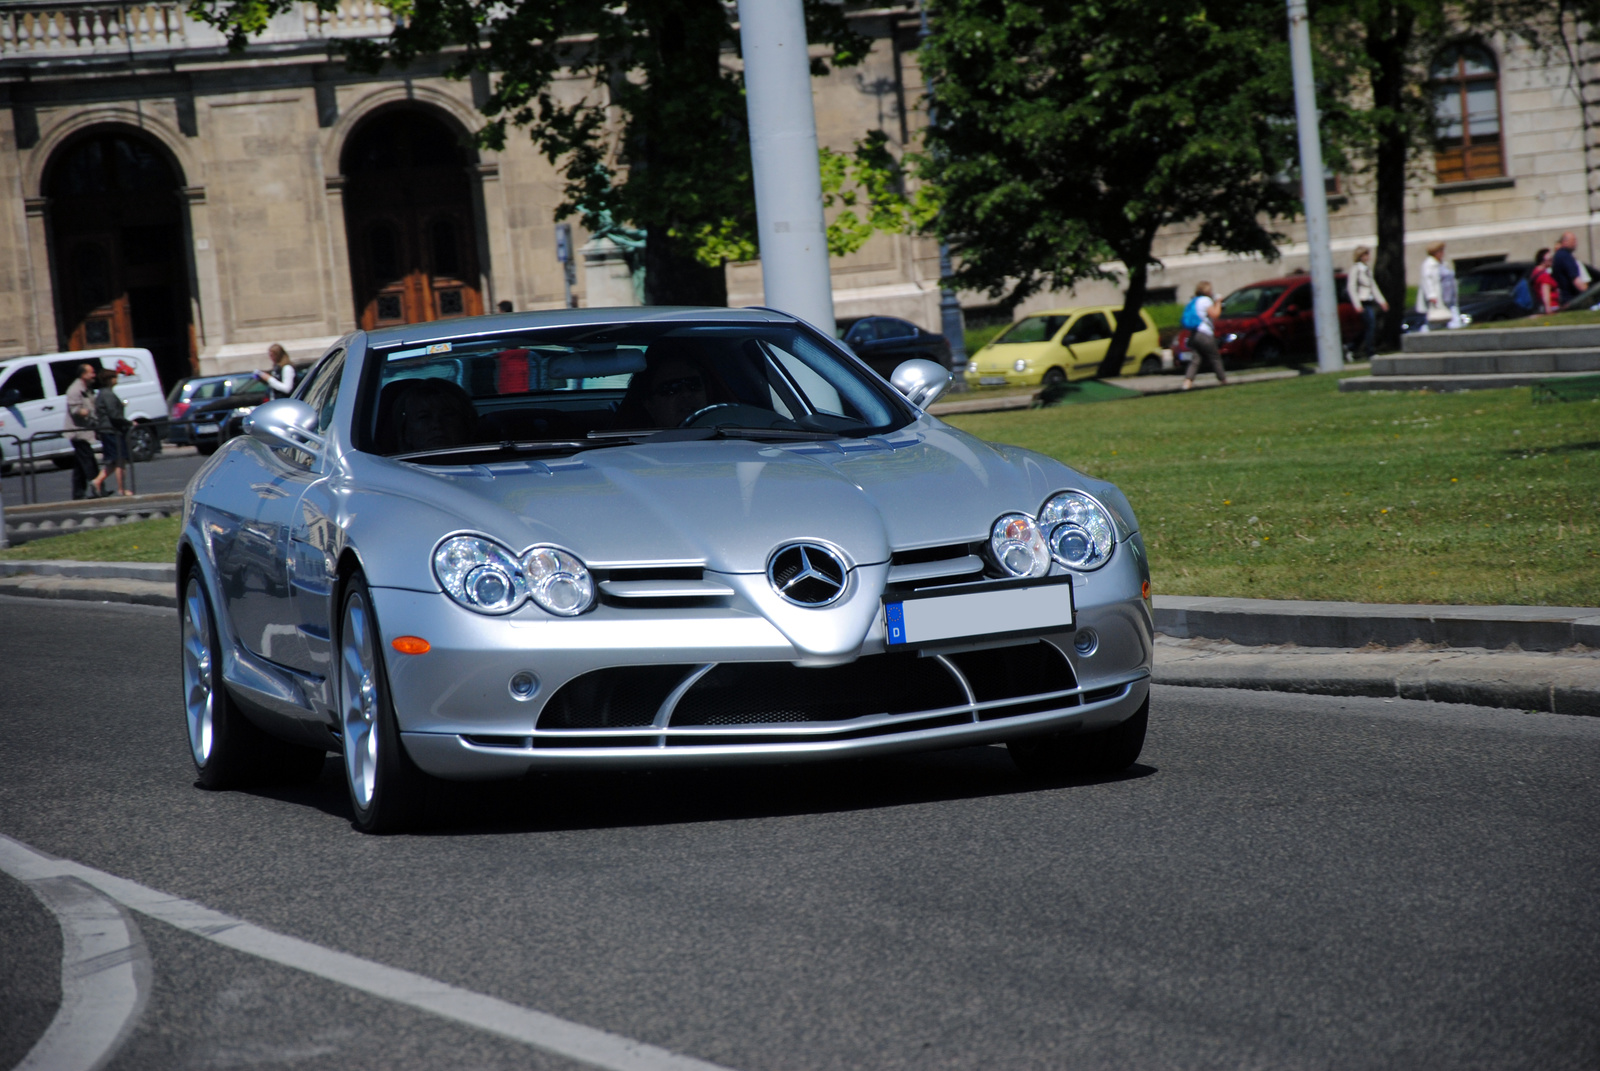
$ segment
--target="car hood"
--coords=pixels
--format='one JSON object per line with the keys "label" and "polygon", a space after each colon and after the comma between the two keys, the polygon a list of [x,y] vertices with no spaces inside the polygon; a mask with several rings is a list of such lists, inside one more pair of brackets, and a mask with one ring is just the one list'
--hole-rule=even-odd
{"label": "car hood", "polygon": [[[711,571],[761,574],[774,550],[788,542],[811,539],[835,546],[852,567],[887,562],[893,550],[986,540],[993,521],[1006,511],[1034,512],[1052,492],[1071,487],[1097,494],[1115,514],[1124,536],[1134,527],[1126,501],[1112,485],[1089,478],[1052,459],[1015,448],[989,444],[927,417],[905,430],[868,439],[774,444],[724,440],[607,447],[557,459],[468,466],[430,467],[351,454],[350,523],[362,527],[389,519],[389,531],[364,533],[358,544],[387,544],[399,554],[380,558],[424,565],[433,542],[452,532],[475,531],[496,539],[516,551],[544,542],[569,549],[595,568],[638,563],[701,563]],[[407,500],[402,513],[392,512],[395,498]]]}

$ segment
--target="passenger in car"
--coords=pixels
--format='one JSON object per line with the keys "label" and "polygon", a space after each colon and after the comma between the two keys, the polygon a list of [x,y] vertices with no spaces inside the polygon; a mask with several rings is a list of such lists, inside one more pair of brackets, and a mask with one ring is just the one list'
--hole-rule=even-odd
{"label": "passenger in car", "polygon": [[468,392],[448,380],[437,378],[403,380],[386,385],[380,397],[377,436],[380,453],[397,454],[454,447],[476,442],[477,413]]}

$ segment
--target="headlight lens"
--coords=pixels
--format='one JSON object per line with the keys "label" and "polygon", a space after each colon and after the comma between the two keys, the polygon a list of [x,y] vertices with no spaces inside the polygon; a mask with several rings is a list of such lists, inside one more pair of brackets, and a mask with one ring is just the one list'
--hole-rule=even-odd
{"label": "headlight lens", "polygon": [[1039,525],[1025,514],[1008,514],[998,519],[991,529],[990,548],[996,562],[1004,572],[1013,577],[1038,577],[1047,575],[1050,565],[1051,554]]}
{"label": "headlight lens", "polygon": [[593,604],[595,588],[591,575],[582,562],[570,553],[552,547],[536,547],[529,552],[524,563],[529,590],[535,602],[546,611],[559,616],[574,616],[582,613]]}
{"label": "headlight lens", "polygon": [[1040,511],[1039,524],[1048,534],[1049,553],[1060,564],[1076,570],[1091,570],[1099,568],[1109,560],[1115,545],[1115,533],[1109,514],[1098,502],[1080,492],[1064,492],[1051,497]]}
{"label": "headlight lens", "polygon": [[1018,358],[1013,365],[1014,371],[1019,373],[1027,371],[1028,363],[1025,359]]}
{"label": "headlight lens", "polygon": [[511,553],[493,542],[475,536],[457,536],[444,541],[434,552],[433,565],[436,578],[449,596],[463,606],[482,613],[501,614],[515,609],[528,594],[521,566]]}

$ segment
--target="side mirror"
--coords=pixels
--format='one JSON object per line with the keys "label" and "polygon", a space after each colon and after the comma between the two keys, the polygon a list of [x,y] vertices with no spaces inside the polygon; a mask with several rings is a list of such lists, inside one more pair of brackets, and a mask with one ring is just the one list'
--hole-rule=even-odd
{"label": "side mirror", "polygon": [[890,384],[919,409],[925,409],[936,401],[947,389],[952,381],[952,374],[941,365],[929,360],[919,358],[905,361],[896,367],[890,378]]}
{"label": "side mirror", "polygon": [[286,398],[264,402],[243,419],[243,430],[245,434],[273,448],[287,447],[318,455],[326,445],[325,439],[316,432],[318,414],[311,406],[297,399]]}

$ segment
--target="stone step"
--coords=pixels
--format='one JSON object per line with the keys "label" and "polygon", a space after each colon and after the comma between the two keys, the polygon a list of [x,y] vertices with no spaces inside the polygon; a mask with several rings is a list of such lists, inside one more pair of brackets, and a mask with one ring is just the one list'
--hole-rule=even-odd
{"label": "stone step", "polygon": [[1541,374],[1600,371],[1600,347],[1509,351],[1449,352],[1379,356],[1372,361],[1372,372],[1374,376],[1436,375]]}
{"label": "stone step", "polygon": [[1593,372],[1569,372],[1552,375],[1548,373],[1519,373],[1432,375],[1395,375],[1354,377],[1341,380],[1338,387],[1341,392],[1364,391],[1404,391],[1427,390],[1437,392],[1523,387],[1544,381],[1593,375]]}
{"label": "stone step", "polygon": [[1495,351],[1517,351],[1600,347],[1600,324],[1554,327],[1529,327],[1439,330],[1402,335],[1402,351],[1407,354]]}

